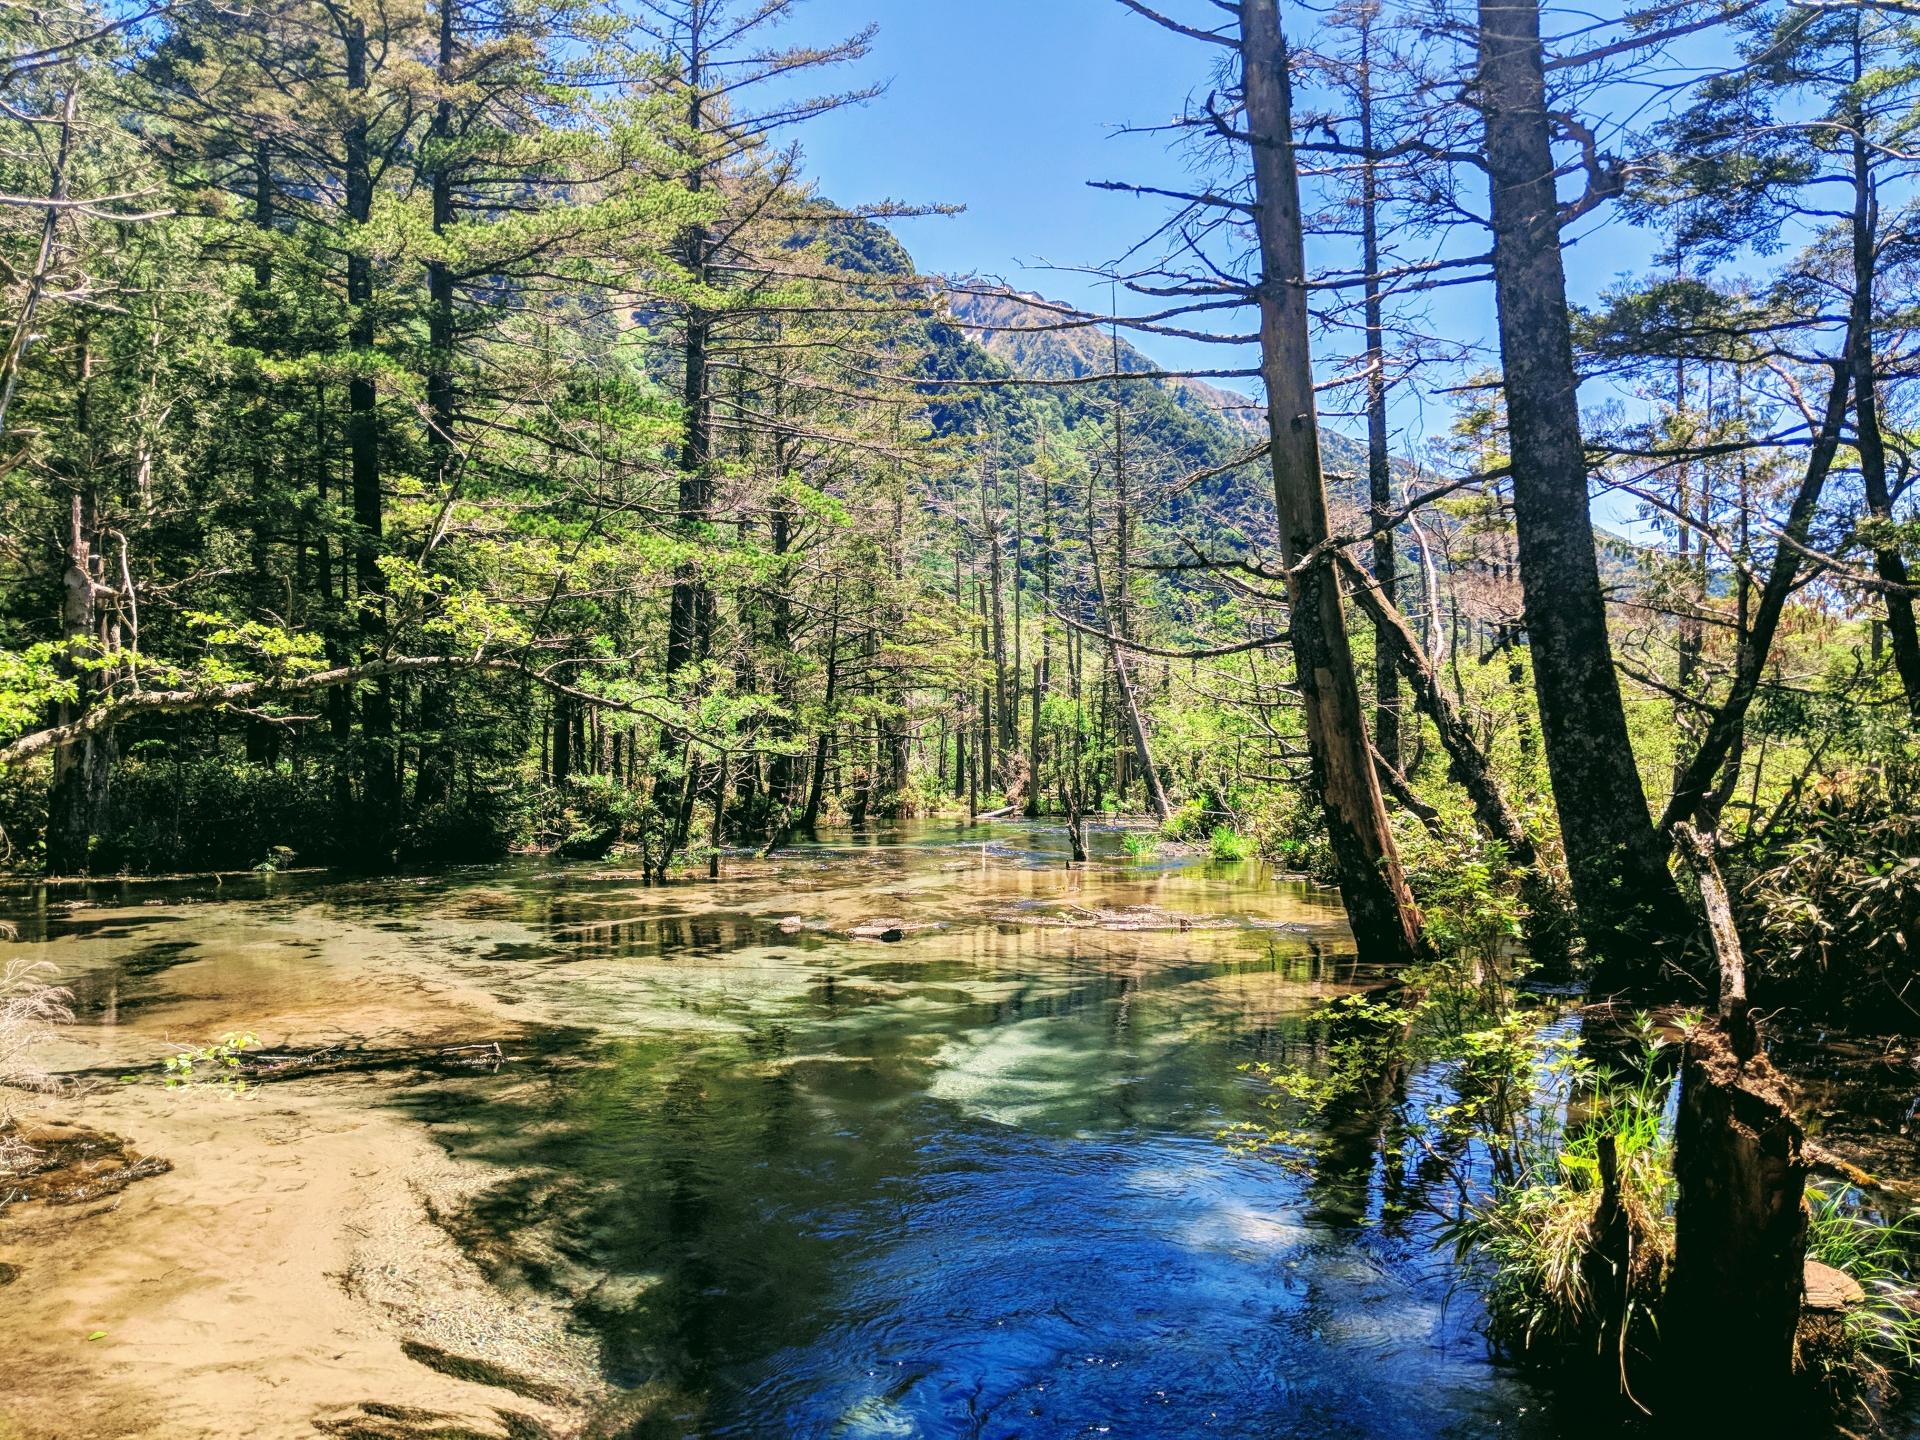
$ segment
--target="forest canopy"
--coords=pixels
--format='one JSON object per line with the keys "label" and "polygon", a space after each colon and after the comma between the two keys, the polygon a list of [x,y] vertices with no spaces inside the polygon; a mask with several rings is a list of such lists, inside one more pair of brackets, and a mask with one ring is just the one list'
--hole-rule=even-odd
{"label": "forest canopy", "polygon": [[[0,815],[14,867],[56,874],[473,861],[524,849],[632,857],[651,878],[846,824],[1011,812],[1081,830],[1089,815],[1143,813],[1173,842],[1257,853],[1340,888],[1362,948],[1409,960],[1444,942],[1466,873],[1539,959],[1583,957],[1604,990],[1701,989],[1715,965],[1671,837],[1685,823],[1713,832],[1767,975],[1843,1006],[1908,980],[1906,956],[1855,930],[1869,908],[1905,920],[1920,653],[1909,573],[1912,22],[1897,6],[1671,6],[1555,40],[1535,12],[1341,6],[1286,38],[1264,4],[1179,16],[1130,2],[1144,31],[1193,64],[1193,99],[1169,125],[1190,189],[1102,182],[1140,197],[1141,232],[1116,239],[1116,314],[1091,314],[988,278],[922,275],[892,225],[934,211],[823,193],[803,165],[808,122],[860,102],[870,29],[828,45],[783,40],[794,4],[666,0],[620,10],[567,0],[278,1],[6,13],[0,240],[9,341],[0,363]],[[1436,296],[1478,286],[1498,321],[1484,337],[1445,335]],[[1162,336],[1222,345],[1220,365],[1172,370],[1149,358]],[[1579,268],[1630,232],[1647,270],[1599,282]],[[1624,88],[1684,60],[1660,104],[1621,110]]]}

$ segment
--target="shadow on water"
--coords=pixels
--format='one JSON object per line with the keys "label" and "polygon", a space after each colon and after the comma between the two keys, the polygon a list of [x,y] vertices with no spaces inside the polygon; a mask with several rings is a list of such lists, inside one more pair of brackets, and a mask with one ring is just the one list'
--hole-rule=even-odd
{"label": "shadow on water", "polygon": [[[1303,1054],[1312,1000],[1363,984],[1328,898],[1249,865],[1123,864],[1117,835],[1107,864],[1069,872],[1052,836],[996,825],[986,839],[945,827],[837,838],[789,856],[761,894],[747,881],[720,914],[618,915],[635,893],[569,889],[544,912],[548,935],[573,949],[545,972],[594,970],[607,1032],[633,1023],[633,1010],[682,1005],[690,1023],[647,1021],[596,1050],[591,1066],[514,1086],[443,1085],[412,1091],[401,1102],[444,1129],[456,1153],[512,1171],[450,1225],[499,1282],[570,1294],[620,1385],[663,1379],[706,1397],[706,1433],[721,1435],[1434,1435],[1523,1432],[1539,1407],[1523,1386],[1487,1363],[1471,1304],[1449,1303],[1446,1275],[1417,1226],[1379,1224],[1365,1197],[1374,1152],[1356,1144],[1335,1217],[1300,1179],[1228,1155],[1216,1132],[1255,1109],[1239,1065]],[[889,946],[777,929],[785,908],[824,928],[881,913],[941,926]]]}
{"label": "shadow on water", "polygon": [[[721,882],[647,886],[618,867],[527,864],[438,876],[293,886],[234,905],[101,918],[125,937],[75,978],[88,1004],[148,1005],[296,987],[347,1010],[396,975],[445,977],[495,995],[537,1040],[496,1074],[427,1069],[383,1093],[465,1159],[499,1168],[499,1180],[443,1223],[498,1283],[564,1296],[600,1340],[610,1379],[626,1387],[659,1380],[704,1398],[703,1434],[748,1436],[1343,1436],[1562,1435],[1569,1430],[1517,1376],[1489,1363],[1470,1299],[1454,1294],[1418,1198],[1383,1190],[1381,1094],[1338,1123],[1333,1164],[1314,1180],[1229,1154],[1219,1130],[1259,1111],[1244,1064],[1299,1059],[1324,1040],[1304,1021],[1317,1001],[1379,981],[1354,961],[1335,898],[1252,864],[1125,859],[1121,831],[1095,832],[1093,864],[1069,868],[1062,834],[1039,826],[925,824],[830,836],[762,863],[738,856]],[[848,937],[877,916],[909,926],[897,944]]]}

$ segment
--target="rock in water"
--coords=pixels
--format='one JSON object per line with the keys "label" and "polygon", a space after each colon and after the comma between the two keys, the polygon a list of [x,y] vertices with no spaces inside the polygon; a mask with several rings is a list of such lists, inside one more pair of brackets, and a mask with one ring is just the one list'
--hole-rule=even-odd
{"label": "rock in water", "polygon": [[1804,1308],[1817,1311],[1844,1311],[1848,1306],[1864,1302],[1867,1297],[1862,1287],[1848,1273],[1810,1259],[1805,1262]]}

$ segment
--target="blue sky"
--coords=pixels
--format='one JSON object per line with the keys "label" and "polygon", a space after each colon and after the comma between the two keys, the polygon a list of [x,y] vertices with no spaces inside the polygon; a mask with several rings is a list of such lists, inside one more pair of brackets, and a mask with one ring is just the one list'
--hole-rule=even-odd
{"label": "blue sky", "polygon": [[[875,21],[880,27],[871,56],[841,73],[840,86],[885,83],[880,97],[813,122],[799,137],[822,190],[843,204],[882,200],[965,205],[965,214],[898,221],[895,229],[923,269],[943,273],[977,272],[1089,307],[1105,307],[1108,287],[1099,280],[1044,268],[1094,266],[1113,260],[1164,218],[1166,202],[1093,190],[1086,183],[1099,178],[1178,186],[1184,171],[1162,136],[1117,133],[1124,127],[1160,124],[1208,86],[1214,48],[1173,37],[1110,0],[809,0],[782,34],[784,41],[837,39]],[[1647,238],[1610,224],[1569,252],[1569,281],[1577,300],[1646,263]],[[1494,320],[1490,287],[1436,291],[1430,319],[1434,332],[1469,344],[1489,341]],[[1254,363],[1254,357],[1194,343],[1135,337],[1140,348],[1172,367],[1216,368]],[[1420,406],[1408,395],[1396,408],[1396,450],[1447,424],[1445,404]],[[1603,520],[1626,524],[1624,507],[1602,502]]]}
{"label": "blue sky", "polygon": [[[867,104],[812,123],[801,136],[811,170],[832,197],[844,203],[881,199],[965,205],[962,216],[899,221],[895,229],[923,268],[944,273],[976,271],[1069,300],[1105,306],[1107,286],[1038,267],[1097,265],[1116,257],[1162,218],[1164,202],[1094,191],[1085,183],[1096,178],[1166,183],[1182,173],[1159,136],[1115,136],[1117,126],[1159,124],[1179,109],[1190,89],[1205,90],[1209,48],[1167,35],[1110,0],[810,0],[788,33],[807,40],[852,32],[871,20],[882,27],[870,58],[845,72],[848,81],[885,82],[888,92]],[[1210,349],[1155,343],[1144,347],[1169,363],[1219,365],[1228,362]]]}

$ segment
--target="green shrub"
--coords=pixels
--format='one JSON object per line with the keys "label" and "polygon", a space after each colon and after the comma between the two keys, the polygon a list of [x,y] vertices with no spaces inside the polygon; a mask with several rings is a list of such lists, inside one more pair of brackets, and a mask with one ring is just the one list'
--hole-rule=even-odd
{"label": "green shrub", "polygon": [[1161,827],[1161,835],[1168,840],[1178,842],[1193,839],[1204,832],[1206,809],[1199,798],[1190,798],[1181,804]]}
{"label": "green shrub", "polygon": [[1225,861],[1241,861],[1248,857],[1252,849],[1251,842],[1227,825],[1219,825],[1213,829],[1210,840],[1210,853],[1214,859]]}
{"label": "green shrub", "polygon": [[1503,848],[1472,831],[1449,832],[1437,837],[1422,829],[1407,837],[1401,851],[1408,883],[1426,918],[1425,937],[1437,957],[1465,962],[1481,979],[1524,971],[1527,963],[1519,957],[1530,913],[1521,897],[1520,876],[1509,864]]}
{"label": "green shrub", "polygon": [[202,870],[238,870],[292,864],[380,865],[395,857],[467,863],[496,859],[529,827],[528,798],[522,788],[501,777],[457,786],[446,799],[424,806],[407,806],[381,852],[369,840],[370,821],[359,800],[359,790],[343,815],[330,767],[257,764],[215,752],[183,761],[169,758],[164,747],[148,741],[114,768],[108,830],[95,841],[90,866],[95,873],[159,873]]}
{"label": "green shrub", "polygon": [[1910,1012],[1887,1004],[1887,996],[1904,994],[1920,974],[1920,822],[1914,777],[1891,765],[1884,772],[1867,772],[1830,783],[1781,819],[1763,854],[1749,858],[1735,879],[1743,902],[1742,932],[1749,937],[1750,967],[1770,1002],[1803,1004],[1833,1018],[1859,1018],[1877,1029],[1913,1020]]}
{"label": "green shrub", "polygon": [[[1557,1359],[1590,1349],[1613,1326],[1635,1351],[1651,1349],[1660,1300],[1674,1249],[1672,1141],[1662,1121],[1665,1089],[1652,1047],[1643,1055],[1637,1082],[1622,1083],[1562,1047],[1557,1055],[1550,1044],[1540,1047],[1539,1077],[1519,1077],[1521,1117],[1490,1188],[1469,1196],[1447,1228],[1458,1262],[1480,1264],[1491,1338],[1514,1353]],[[1623,1297],[1595,1296],[1586,1264],[1602,1197],[1601,1148],[1610,1141],[1616,1156],[1619,1202],[1626,1217],[1631,1260]],[[1582,1098],[1580,1123],[1568,1124],[1569,1099]],[[1624,1313],[1603,1314],[1602,1304],[1623,1303]]]}
{"label": "green shrub", "polygon": [[0,869],[33,870],[44,862],[46,826],[51,765],[28,765],[0,770]]}
{"label": "green shrub", "polygon": [[290,767],[258,765],[213,754],[182,760],[169,759],[162,748],[144,746],[114,768],[108,831],[96,840],[90,866],[97,873],[163,873],[188,870],[236,870],[254,867],[280,845],[311,861],[331,857],[342,847],[336,834],[338,820],[328,778],[313,770],[297,775]]}
{"label": "green shrub", "polygon": [[1158,854],[1159,840],[1158,836],[1150,832],[1130,831],[1122,838],[1122,850],[1128,857],[1141,859],[1150,858]]}
{"label": "green shrub", "polygon": [[[1221,1133],[1235,1150],[1305,1171],[1333,1154],[1329,1133],[1364,1112],[1369,1132],[1405,1136],[1387,1163],[1414,1161],[1455,1198],[1441,1232],[1463,1273],[1486,1298],[1488,1336],[1510,1354],[1549,1364],[1592,1355],[1597,1342],[1622,1343],[1622,1367],[1637,1372],[1659,1343],[1658,1315],[1674,1256],[1675,1157],[1667,1110],[1672,1069],[1650,1021],[1641,1017],[1641,1052],[1626,1074],[1606,1070],[1584,1053],[1581,1035],[1549,1001],[1518,1009],[1510,988],[1478,977],[1469,957],[1408,969],[1403,986],[1388,997],[1348,995],[1316,1011],[1317,1058],[1311,1066],[1247,1066],[1265,1085],[1266,1121],[1238,1123]],[[1828,1327],[1810,1321],[1801,1331],[1801,1369],[1836,1404],[1883,1405],[1900,1377],[1920,1365],[1920,1216],[1888,1225],[1861,1209],[1851,1192],[1810,1189],[1809,1257],[1852,1275],[1868,1296]],[[1603,1194],[1602,1153],[1614,1156],[1617,1195],[1629,1239],[1624,1285],[1596,1292],[1590,1258]],[[1403,1077],[1414,1064],[1427,1069],[1420,1102],[1408,1101]]]}
{"label": "green shrub", "polygon": [[1279,867],[1303,873],[1317,884],[1332,886],[1338,883],[1339,869],[1318,807],[1290,788],[1277,787],[1266,791],[1248,811],[1240,830],[1249,837],[1254,853],[1272,859]]}
{"label": "green shrub", "polygon": [[183,1046],[162,1062],[163,1082],[167,1089],[187,1087],[217,1087],[231,1094],[243,1094],[251,1088],[241,1072],[244,1053],[250,1048],[258,1045],[258,1038],[253,1032],[226,1032],[218,1042],[202,1046]]}

